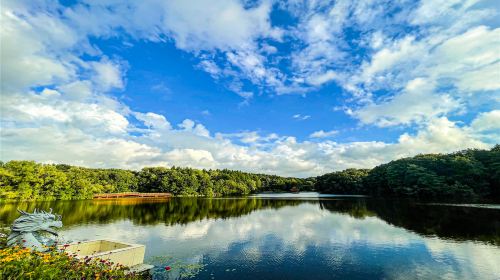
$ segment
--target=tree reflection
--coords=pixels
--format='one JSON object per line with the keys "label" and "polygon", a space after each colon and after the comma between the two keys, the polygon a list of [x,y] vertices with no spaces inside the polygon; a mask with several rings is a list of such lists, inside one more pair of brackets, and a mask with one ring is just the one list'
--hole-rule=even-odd
{"label": "tree reflection", "polygon": [[320,204],[322,208],[334,212],[346,213],[355,218],[362,218],[374,215],[392,225],[406,229],[425,236],[429,236],[434,235],[443,238],[458,240],[476,240],[500,245],[500,210],[495,209],[468,207],[461,207],[445,205],[434,205],[403,200],[360,199],[362,200],[339,200],[335,201],[321,200]]}
{"label": "tree reflection", "polygon": [[151,225],[162,223],[167,225],[180,224],[186,224],[197,220],[236,217],[248,214],[255,210],[297,205],[303,202],[296,200],[267,200],[251,198],[206,199],[198,198],[172,198],[161,200],[126,199],[108,200],[55,201],[37,202],[22,202],[5,204],[0,207],[0,216],[3,226],[10,225],[19,215],[16,210],[20,209],[31,212],[36,208],[41,209],[53,208],[53,212],[63,215],[63,223],[66,227],[74,225],[93,223],[102,224],[120,220],[131,220],[134,224]]}
{"label": "tree reflection", "polygon": [[32,211],[36,208],[47,210],[51,207],[55,213],[62,214],[65,227],[70,227],[89,223],[104,224],[121,220],[129,220],[138,225],[146,225],[163,224],[167,225],[184,224],[205,219],[223,219],[247,215],[254,211],[265,209],[277,209],[287,206],[296,206],[303,203],[318,203],[320,208],[332,212],[345,214],[358,219],[375,216],[394,226],[401,227],[422,235],[435,235],[439,237],[457,240],[476,240],[500,245],[500,210],[492,209],[422,204],[410,201],[398,200],[354,199],[324,199],[317,201],[309,201],[293,199],[228,198],[224,199],[182,198],[171,198],[166,200],[152,200],[130,199],[108,200],[59,201],[45,202],[26,202],[10,203],[0,206],[0,219],[2,226],[9,226],[18,216],[17,209]]}

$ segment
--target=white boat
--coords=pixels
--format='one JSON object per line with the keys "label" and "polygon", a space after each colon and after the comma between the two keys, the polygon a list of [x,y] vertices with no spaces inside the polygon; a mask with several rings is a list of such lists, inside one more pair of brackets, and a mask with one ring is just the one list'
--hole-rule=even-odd
{"label": "white boat", "polygon": [[142,272],[150,269],[154,266],[150,265],[144,264],[145,246],[140,244],[134,244],[118,241],[106,239],[99,239],[101,240],[96,240],[77,242],[72,243],[59,247],[62,249],[71,254],[76,254],[75,258],[82,259],[88,259],[88,258],[105,260],[113,263],[114,265],[119,264],[128,267],[130,272]]}

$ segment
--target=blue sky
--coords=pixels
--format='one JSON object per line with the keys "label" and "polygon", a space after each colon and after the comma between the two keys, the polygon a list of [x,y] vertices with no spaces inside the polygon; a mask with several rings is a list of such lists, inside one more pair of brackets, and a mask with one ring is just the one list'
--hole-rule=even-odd
{"label": "blue sky", "polygon": [[358,3],[347,1],[242,1],[235,0],[207,1],[111,1],[2,1],[2,49],[1,160],[26,159],[44,162],[61,162],[93,167],[141,168],[145,166],[187,166],[199,168],[227,168],[282,175],[306,177],[346,168],[367,168],[398,158],[423,153],[442,153],[468,148],[488,148],[500,141],[500,32],[499,9],[495,1],[365,1]]}

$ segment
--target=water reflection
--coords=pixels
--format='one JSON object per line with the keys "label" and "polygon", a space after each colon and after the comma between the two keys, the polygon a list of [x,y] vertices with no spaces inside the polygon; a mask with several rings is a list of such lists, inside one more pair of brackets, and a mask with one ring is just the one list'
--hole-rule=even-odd
{"label": "water reflection", "polygon": [[156,200],[132,199],[66,201],[41,202],[28,202],[8,203],[0,206],[0,221],[5,224],[9,224],[19,215],[15,209],[22,209],[32,212],[35,208],[46,209],[52,208],[55,213],[62,214],[64,226],[69,226],[90,223],[108,223],[120,220],[131,220],[134,224],[149,225],[162,223],[167,225],[178,224],[183,224],[199,220],[213,218],[225,218],[242,216],[256,210],[267,208],[279,208],[286,205],[299,205],[302,201],[279,201],[256,199],[208,199],[186,198],[170,198],[172,199]]}
{"label": "water reflection", "polygon": [[383,200],[367,199],[365,200],[338,200],[320,201],[320,205],[326,209],[335,212],[347,213],[352,216],[360,218],[372,215],[376,216],[390,224],[407,229],[426,236],[437,236],[443,238],[457,240],[477,240],[500,245],[500,210],[492,208],[462,207],[437,204],[415,203],[410,201],[394,200]]}
{"label": "water reflection", "polygon": [[63,213],[65,228],[63,234],[67,238],[77,240],[104,237],[146,244],[148,257],[169,255],[190,263],[200,263],[206,266],[196,275],[201,279],[256,279],[344,279],[376,279],[380,278],[399,279],[443,278],[448,279],[493,279],[499,277],[500,250],[499,246],[500,210],[437,205],[425,205],[401,201],[383,201],[361,198],[332,198],[316,200],[282,199],[266,199],[253,197],[236,199],[173,199],[157,202],[133,200],[91,201],[6,204],[0,207],[0,218],[3,223],[8,223],[16,217],[15,209],[54,208],[54,212]]}
{"label": "water reflection", "polygon": [[131,220],[134,224],[145,225],[164,224],[169,225],[184,224],[205,219],[239,217],[258,210],[267,209],[278,209],[285,206],[295,206],[306,203],[317,205],[322,209],[332,212],[347,214],[355,218],[377,217],[390,224],[410,230],[423,235],[435,235],[439,237],[457,240],[477,240],[500,245],[500,210],[492,208],[463,207],[435,204],[412,203],[408,201],[394,200],[380,200],[360,198],[323,198],[312,201],[308,199],[288,199],[280,195],[278,199],[266,199],[255,197],[245,198],[212,199],[190,198],[173,198],[159,201],[135,199],[104,200],[64,201],[28,203],[30,202],[8,203],[0,206],[0,221],[3,226],[9,225],[18,215],[16,209],[32,211],[36,208],[46,209],[53,208],[54,212],[62,214],[65,227],[89,223],[102,224],[123,220]]}

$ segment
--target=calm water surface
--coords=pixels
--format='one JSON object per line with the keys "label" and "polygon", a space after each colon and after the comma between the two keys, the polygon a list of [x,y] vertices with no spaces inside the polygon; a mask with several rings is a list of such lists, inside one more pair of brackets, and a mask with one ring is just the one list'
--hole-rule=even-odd
{"label": "calm water surface", "polygon": [[[12,203],[0,205],[0,223],[7,226],[18,216],[16,208],[32,211],[35,207],[43,209],[53,208],[55,212],[63,215],[64,228],[59,232],[67,240],[79,240],[109,238],[146,245],[146,262],[156,265],[153,277],[157,279],[193,278],[198,279],[483,279],[500,279],[500,210],[498,205],[474,205],[414,203],[394,200],[377,200],[363,197],[323,196],[308,192],[307,194],[263,194],[252,197],[211,199],[191,198],[176,198],[160,201],[126,199],[116,200],[45,202],[33,203]],[[173,266],[172,271],[167,272],[162,269],[166,265]]]}

